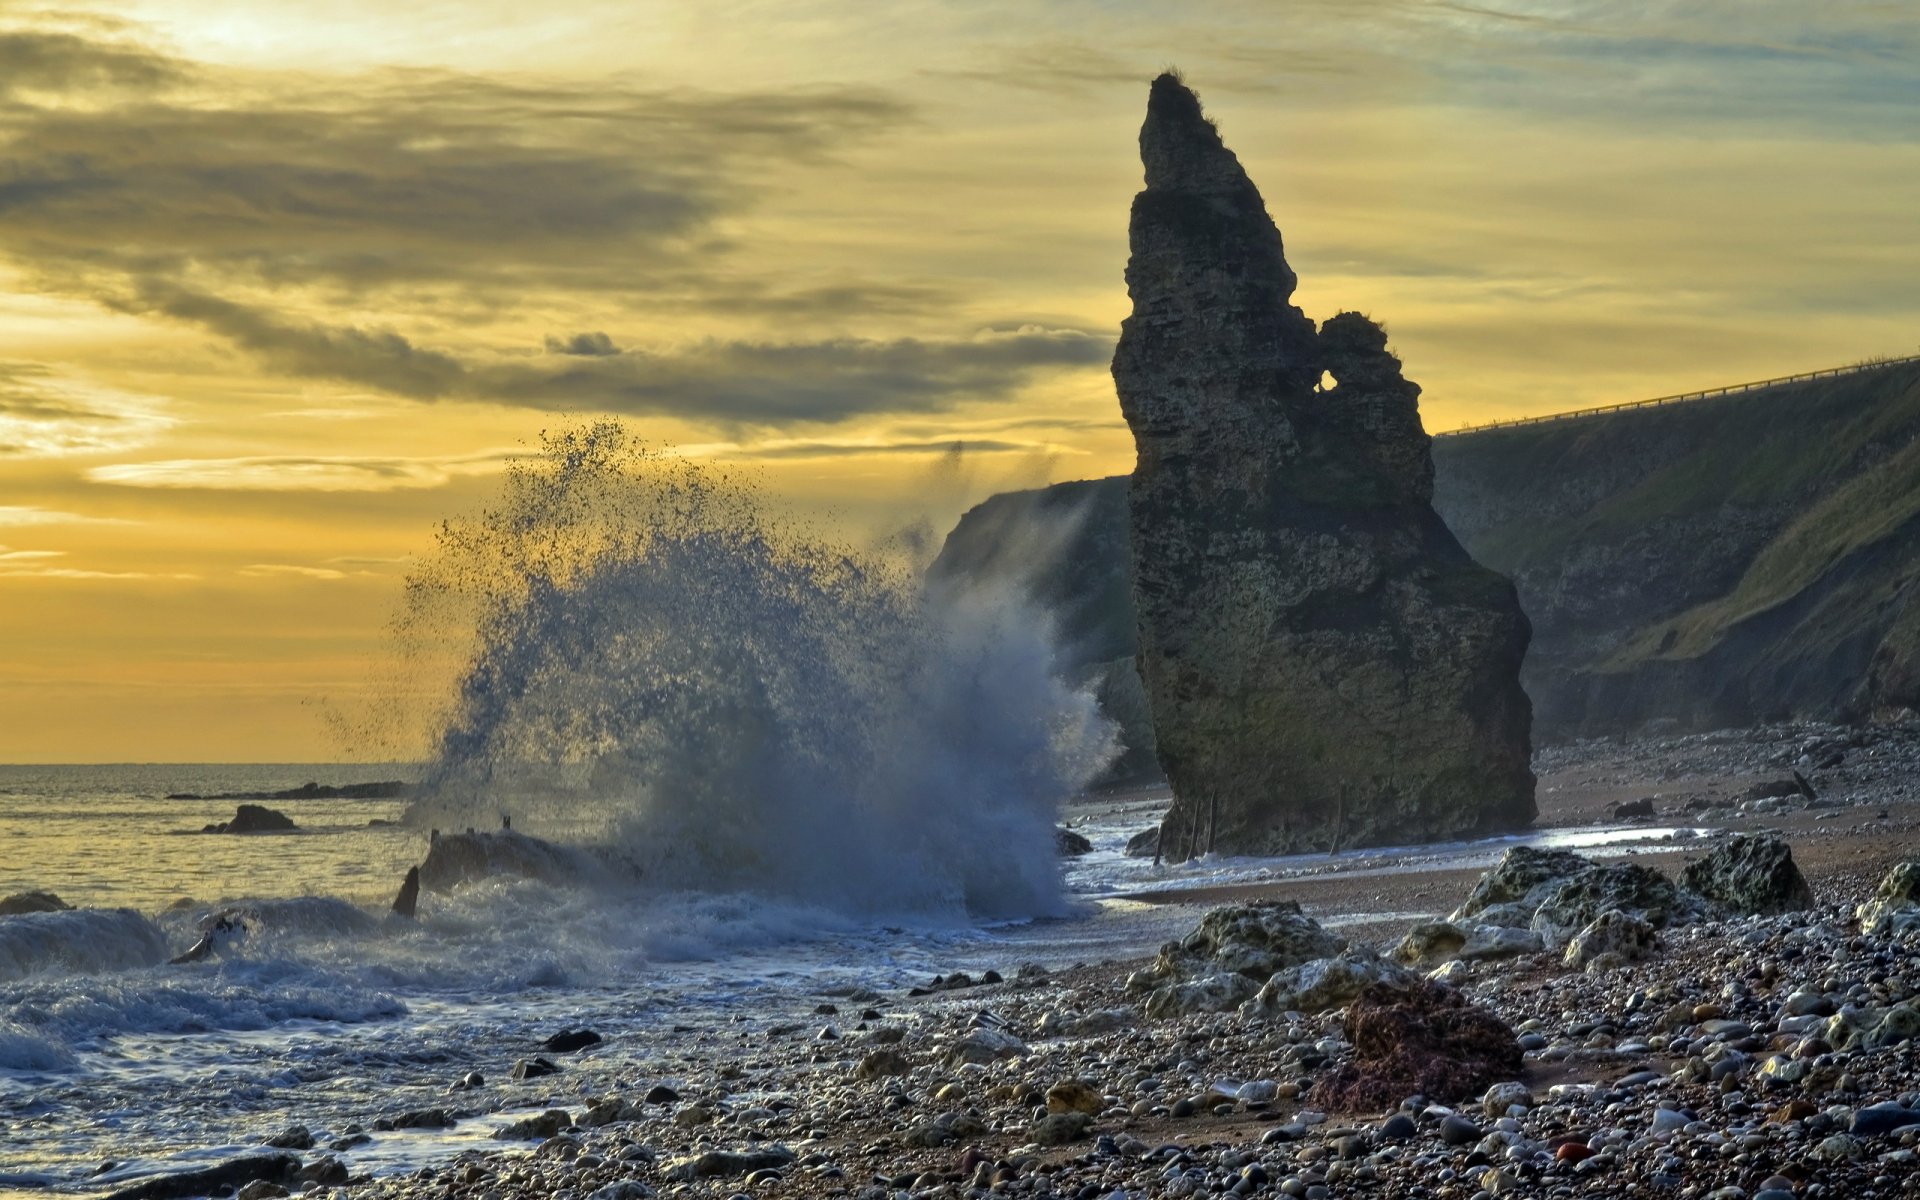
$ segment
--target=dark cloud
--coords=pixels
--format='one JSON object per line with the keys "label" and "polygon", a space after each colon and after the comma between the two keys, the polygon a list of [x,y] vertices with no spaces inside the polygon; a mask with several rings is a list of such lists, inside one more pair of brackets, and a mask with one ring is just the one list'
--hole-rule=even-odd
{"label": "dark cloud", "polygon": [[0,97],[14,97],[29,93],[98,92],[107,88],[146,93],[186,83],[195,74],[189,65],[134,45],[99,41],[63,30],[33,29],[0,29]]}
{"label": "dark cloud", "polygon": [[[246,77],[68,33],[17,33],[0,42],[0,79],[10,62],[20,74],[1,84],[83,94],[87,103],[18,104],[0,108],[0,222],[8,255],[66,289],[87,292],[115,274],[138,279],[193,279],[213,291],[240,285],[323,285],[351,290],[453,282],[520,295],[528,286],[645,292],[649,275],[705,250],[715,219],[749,207],[779,164],[826,162],[842,149],[909,120],[903,104],[869,88],[810,88],[731,94],[643,88],[626,79],[540,87],[433,71],[393,71],[354,80],[351,87],[281,81],[270,90]],[[195,80],[187,91],[103,99],[95,86],[102,78],[150,85]]]}
{"label": "dark cloud", "polygon": [[940,408],[971,398],[1005,394],[1044,369],[1097,366],[1111,357],[1111,334],[1027,326],[944,340],[838,338],[807,342],[707,341],[666,354],[631,350],[616,355],[568,356],[564,365],[527,357],[472,359],[421,346],[394,332],[300,321],[184,288],[152,284],[123,304],[129,311],[156,313],[204,326],[290,374],[348,382],[419,400],[467,399],[508,403],[553,410],[668,415],[725,424],[763,425],[790,422],[830,422],[877,412]]}
{"label": "dark cloud", "polygon": [[608,334],[598,331],[577,333],[565,339],[549,335],[544,342],[547,353],[589,357],[614,355],[621,352]]}

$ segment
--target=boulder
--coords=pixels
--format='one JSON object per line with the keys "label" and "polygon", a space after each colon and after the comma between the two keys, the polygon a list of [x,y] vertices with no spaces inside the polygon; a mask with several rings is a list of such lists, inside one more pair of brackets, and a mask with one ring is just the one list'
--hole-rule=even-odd
{"label": "boulder", "polygon": [[291,1180],[300,1169],[300,1158],[288,1153],[240,1156],[211,1166],[147,1178],[110,1193],[105,1200],[177,1200],[181,1198],[212,1195],[222,1190],[232,1191],[261,1180],[276,1182]]}
{"label": "boulder", "polygon": [[782,1146],[761,1145],[751,1150],[735,1151],[710,1151],[672,1163],[663,1173],[669,1181],[686,1183],[706,1179],[745,1175],[758,1170],[777,1170],[794,1163],[796,1156],[792,1151]]}
{"label": "boulder", "polygon": [[584,855],[541,839],[508,830],[493,832],[438,834],[432,838],[428,854],[419,867],[419,884],[430,891],[445,893],[465,883],[501,876],[529,878],[557,884],[576,883],[595,872],[595,864]]}
{"label": "boulder", "polygon": [[1051,1113],[1034,1122],[1029,1131],[1030,1141],[1042,1146],[1052,1146],[1065,1145],[1084,1138],[1091,1129],[1094,1117],[1082,1112]]}
{"label": "boulder", "polygon": [[1392,952],[1393,960],[1407,966],[1428,971],[1453,961],[1471,962],[1503,959],[1542,952],[1544,945],[1539,935],[1528,929],[1468,922],[1430,921],[1415,925]]}
{"label": "boulder", "polygon": [[1077,857],[1091,852],[1093,848],[1091,841],[1083,835],[1066,827],[1057,827],[1056,832],[1056,851],[1063,857]]}
{"label": "boulder", "polygon": [[924,1148],[937,1148],[959,1141],[979,1136],[987,1132],[987,1126],[974,1114],[963,1112],[950,1112],[915,1124],[908,1129],[903,1139],[909,1145]]}
{"label": "boulder", "polygon": [[1734,837],[1702,859],[1690,864],[1682,875],[1682,886],[1700,895],[1725,912],[1735,915],[1774,915],[1811,909],[1815,902],[1811,889],[1795,864],[1789,846],[1778,837],[1743,835]]}
{"label": "boulder", "polygon": [[1404,379],[1379,325],[1357,313],[1339,313],[1319,328],[1290,301],[1297,281],[1259,193],[1188,89],[1170,73],[1153,81],[1140,140],[1146,187],[1133,201],[1126,280],[1133,304],[1113,360],[1113,379],[1138,452],[1127,499],[1141,673],[1161,764],[1175,793],[1161,839],[1170,859],[1209,849],[1238,854],[1274,854],[1458,837],[1526,825],[1536,815],[1530,757],[1531,706],[1518,678],[1531,631],[1510,581],[1475,562],[1433,509],[1431,444],[1419,421],[1418,386]]}
{"label": "boulder", "polygon": [[[1518,846],[1508,849],[1495,866],[1483,875],[1464,902],[1449,916],[1449,920],[1458,921],[1471,917],[1481,917],[1491,923],[1526,925],[1546,893],[1565,881],[1594,867],[1593,861],[1571,852]],[[1526,917],[1518,922],[1493,917],[1507,917],[1515,905],[1526,910]]]}
{"label": "boulder", "polygon": [[1321,1078],[1310,1094],[1314,1103],[1335,1111],[1391,1110],[1409,1096],[1422,1095],[1433,1101],[1447,1103],[1485,1094],[1493,1085],[1520,1077],[1524,1058],[1513,1031],[1490,1012],[1467,1002],[1457,991],[1422,980],[1404,988],[1382,985],[1370,988],[1348,1006],[1342,1029],[1354,1052],[1351,1060]]}
{"label": "boulder", "polygon": [[1127,857],[1144,858],[1152,858],[1160,853],[1160,826],[1155,826],[1130,837],[1125,846],[1124,853]]}
{"label": "boulder", "polygon": [[1311,961],[1276,973],[1242,1009],[1249,1015],[1275,1016],[1293,1011],[1311,1015],[1342,1007],[1372,986],[1383,983],[1406,987],[1414,976],[1404,968],[1364,948],[1352,948],[1335,957]]}
{"label": "boulder", "polygon": [[1563,958],[1564,964],[1571,968],[1601,970],[1644,960],[1658,947],[1658,934],[1652,923],[1615,908],[1603,913],[1582,929],[1568,942]]}
{"label": "boulder", "polygon": [[1135,991],[1147,990],[1184,977],[1222,972],[1239,973],[1258,984],[1285,968],[1338,953],[1347,944],[1345,939],[1322,928],[1293,901],[1270,901],[1252,904],[1230,906],[1211,910],[1183,940],[1164,946],[1153,966],[1134,975],[1128,984]]}
{"label": "boulder", "polygon": [[[1261,986],[1246,975],[1235,972],[1220,972],[1156,986],[1147,996],[1144,1007],[1147,1016],[1156,1019],[1199,1013],[1218,1013],[1234,1011],[1256,996]],[[1142,973],[1137,973],[1128,982],[1132,986]]]}
{"label": "boulder", "polygon": [[1920,1009],[1908,1002],[1881,1008],[1877,1007],[1863,1008],[1845,1007],[1829,1020],[1824,1039],[1837,1050],[1845,1051],[1857,1049],[1876,1050],[1902,1044],[1920,1035]]}
{"label": "boulder", "polygon": [[1614,909],[1641,919],[1658,930],[1695,922],[1704,914],[1700,899],[1685,892],[1658,872],[1635,862],[1595,866],[1550,888],[1535,910],[1530,926],[1549,948],[1560,948],[1606,913]]}
{"label": "boulder", "polygon": [[1920,928],[1920,860],[1899,863],[1880,881],[1872,898],[1857,908],[1855,914],[1864,934],[1879,937],[1894,936],[1915,928]]}

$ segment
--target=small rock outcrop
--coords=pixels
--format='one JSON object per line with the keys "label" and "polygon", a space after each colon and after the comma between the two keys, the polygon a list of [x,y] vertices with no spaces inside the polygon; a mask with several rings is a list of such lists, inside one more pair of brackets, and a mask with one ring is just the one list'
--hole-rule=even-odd
{"label": "small rock outcrop", "polygon": [[498,876],[530,878],[557,884],[577,883],[597,869],[585,855],[544,840],[508,830],[493,832],[468,831],[464,833],[435,835],[427,855],[419,867],[419,885],[432,892],[446,892],[466,883]]}
{"label": "small rock outcrop", "polygon": [[1863,933],[1872,936],[1894,936],[1920,926],[1920,859],[1897,864],[1880,882],[1872,899],[1856,908],[1856,915]]}
{"label": "small rock outcrop", "polygon": [[1133,201],[1127,281],[1134,312],[1124,323],[1112,373],[1139,454],[1128,492],[1139,654],[1159,755],[1175,794],[1160,846],[1173,861],[1204,851],[1271,854],[1452,837],[1525,825],[1536,815],[1530,758],[1530,704],[1517,679],[1530,634],[1511,582],[1474,562],[1433,510],[1430,443],[1418,420],[1418,386],[1404,379],[1379,325],[1356,313],[1339,313],[1319,329],[1291,301],[1296,279],[1260,195],[1188,89],[1166,74],[1154,82],[1140,139],[1147,186]]}
{"label": "small rock outcrop", "polygon": [[1389,1110],[1414,1094],[1443,1103],[1481,1095],[1498,1082],[1514,1080],[1523,1070],[1523,1055],[1512,1029],[1490,1012],[1467,1002],[1454,990],[1424,981],[1402,988],[1382,984],[1363,993],[1348,1007],[1342,1030],[1353,1047],[1353,1058],[1317,1082],[1310,1095],[1315,1103],[1337,1111]]}
{"label": "small rock outcrop", "polygon": [[290,832],[297,828],[293,820],[279,811],[255,804],[239,804],[234,817],[228,821],[204,826],[202,833],[244,834]]}

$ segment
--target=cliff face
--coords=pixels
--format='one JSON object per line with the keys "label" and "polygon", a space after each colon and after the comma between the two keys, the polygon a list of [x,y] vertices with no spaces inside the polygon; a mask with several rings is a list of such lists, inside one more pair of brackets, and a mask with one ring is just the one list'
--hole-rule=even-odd
{"label": "cliff face", "polygon": [[1123,413],[1134,433],[1139,457],[1127,493],[1140,675],[1175,804],[1164,827],[1167,846],[1238,853],[1280,853],[1453,836],[1521,825],[1534,816],[1527,699],[1517,680],[1529,633],[1510,582],[1475,563],[1433,510],[1429,440],[1418,421],[1418,387],[1404,379],[1379,327],[1358,313],[1337,314],[1320,329],[1290,302],[1296,280],[1259,194],[1186,87],[1166,75],[1154,82],[1140,141],[1147,186],[1133,202],[1127,282],[1134,310],[1124,324],[1112,368]]}
{"label": "cliff face", "polygon": [[[1521,677],[1534,702],[1537,734],[1550,738],[1629,731],[1655,721],[1706,729],[1792,716],[1856,718],[1891,709],[1920,709],[1920,367],[1904,366],[1773,388],[1740,396],[1443,438],[1434,441],[1435,506],[1474,557],[1514,578],[1535,634]],[[1061,541],[1062,553],[1080,556],[1072,580],[1073,609],[1107,631],[1131,628],[1130,563],[1124,548],[1124,478],[1070,484],[1085,515],[1080,533]],[[1052,489],[996,496],[965,517],[949,537],[943,562],[979,556],[975,542],[1025,527]],[[1099,645],[1104,663],[1133,648],[1108,636]],[[1044,559],[1032,568],[1036,580],[1056,577]],[[1068,617],[1069,638],[1086,618]]]}

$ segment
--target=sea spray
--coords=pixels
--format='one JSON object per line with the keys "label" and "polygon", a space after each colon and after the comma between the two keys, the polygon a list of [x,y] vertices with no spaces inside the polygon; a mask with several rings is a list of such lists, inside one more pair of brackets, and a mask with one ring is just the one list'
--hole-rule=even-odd
{"label": "sea spray", "polygon": [[465,665],[438,738],[438,755],[408,819],[418,826],[492,826],[510,812],[517,828],[589,843],[647,889],[758,893],[848,912],[951,912],[998,919],[1058,912],[1062,902],[1053,831],[1058,805],[1113,754],[1113,734],[1091,698],[1056,677],[1049,622],[1012,588],[925,589],[913,564],[809,537],[768,514],[754,490],[715,470],[639,447],[617,423],[597,423],[547,437],[542,452],[510,468],[500,503],[474,518],[444,525],[437,550],[410,580],[403,628],[416,638],[465,641]]}

